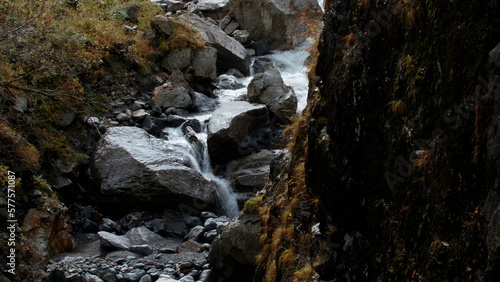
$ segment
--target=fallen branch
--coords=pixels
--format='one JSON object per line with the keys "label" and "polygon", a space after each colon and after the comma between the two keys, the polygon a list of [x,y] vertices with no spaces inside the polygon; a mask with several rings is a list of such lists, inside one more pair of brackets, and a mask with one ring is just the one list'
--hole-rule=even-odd
{"label": "fallen branch", "polygon": [[53,8],[55,5],[55,4],[50,7],[42,11],[38,14],[20,26],[16,28],[15,29],[8,32],[8,34],[13,33],[23,28],[28,25],[36,19]]}
{"label": "fallen branch", "polygon": [[61,98],[64,97],[70,98],[83,103],[86,102],[82,99],[71,95],[61,93],[53,94],[49,92],[54,92],[51,90],[44,90],[36,89],[20,86],[18,86],[8,82],[1,82],[0,80],[0,87],[2,87],[8,89],[12,89],[21,91],[36,95],[43,96],[54,100],[61,103],[75,111],[76,111],[76,109]]}

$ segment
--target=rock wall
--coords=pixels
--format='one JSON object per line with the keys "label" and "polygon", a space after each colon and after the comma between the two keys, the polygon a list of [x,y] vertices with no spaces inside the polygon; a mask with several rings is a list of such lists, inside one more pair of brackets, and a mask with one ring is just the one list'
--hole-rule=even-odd
{"label": "rock wall", "polygon": [[327,237],[329,257],[316,265],[316,271],[325,279],[339,279],[347,274],[353,279],[406,280],[419,278],[425,280],[465,280],[471,278],[486,281],[484,277],[498,277],[497,241],[484,239],[497,228],[485,229],[490,217],[482,216],[487,195],[497,192],[498,176],[494,153],[498,140],[495,133],[497,113],[494,109],[498,103],[498,60],[489,52],[499,43],[498,1],[454,2],[432,1],[385,1],[365,1],[357,6],[356,1],[333,0],[327,2],[315,81],[319,89],[312,102],[306,162],[307,187],[319,200],[319,219],[321,233],[333,225],[336,231]]}

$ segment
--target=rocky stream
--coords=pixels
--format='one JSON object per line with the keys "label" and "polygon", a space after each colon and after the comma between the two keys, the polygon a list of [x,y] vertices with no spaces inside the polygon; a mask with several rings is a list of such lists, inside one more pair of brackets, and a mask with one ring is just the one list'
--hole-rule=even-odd
{"label": "rocky stream", "polygon": [[[160,281],[214,281],[228,276],[235,281],[245,281],[245,272],[236,273],[252,263],[260,247],[258,241],[259,219],[257,215],[240,213],[244,203],[264,188],[273,158],[284,153],[281,130],[291,118],[300,114],[307,104],[308,84],[305,62],[309,55],[307,48],[312,42],[304,42],[287,51],[271,50],[280,44],[276,38],[246,42],[249,32],[238,29],[239,24],[226,9],[227,1],[208,1],[186,2],[171,0],[156,2],[164,8],[167,16],[175,15],[198,29],[210,44],[198,50],[185,49],[173,50],[160,62],[169,74],[155,76],[156,87],[149,94],[133,91],[109,104],[110,114],[105,117],[85,117],[84,122],[102,134],[89,164],[88,178],[99,185],[94,190],[81,183],[71,185],[62,168],[58,181],[61,195],[73,199],[67,204],[75,250],[53,256],[47,270],[49,281]],[[168,33],[172,22],[166,18],[150,23],[156,33]],[[37,245],[47,244],[41,237]],[[301,1],[309,5],[315,2]]]}
{"label": "rocky stream", "polygon": [[500,281],[500,0],[461,1],[258,0],[69,0],[59,1],[7,0],[0,3],[0,213],[0,282],[19,281],[133,282],[216,281]]}

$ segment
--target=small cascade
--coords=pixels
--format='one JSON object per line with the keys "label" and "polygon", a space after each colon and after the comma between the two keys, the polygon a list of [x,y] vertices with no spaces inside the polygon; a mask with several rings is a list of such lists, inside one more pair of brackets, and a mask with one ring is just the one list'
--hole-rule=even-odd
{"label": "small cascade", "polygon": [[255,76],[255,72],[254,65],[256,58],[257,57],[251,57],[250,62],[249,68],[250,76],[251,77]]}
{"label": "small cascade", "polygon": [[230,183],[226,180],[213,174],[212,167],[206,143],[207,134],[205,125],[202,129],[202,132],[196,133],[192,128],[188,126],[184,135],[180,127],[176,128],[167,128],[169,143],[177,145],[177,148],[184,148],[189,154],[192,168],[199,172],[207,179],[215,183],[217,188],[216,192],[218,197],[217,202],[217,206],[221,213],[231,218],[233,218],[237,216],[239,212],[237,201],[235,195],[232,190]]}
{"label": "small cascade", "polygon": [[309,82],[307,75],[307,66],[305,66],[305,61],[309,56],[309,52],[307,49],[312,44],[311,40],[306,42],[297,47],[293,50],[283,51],[273,51],[269,54],[262,57],[272,60],[273,64],[280,72],[283,80],[285,84],[293,88],[298,100],[297,111],[299,116],[307,104],[307,99]]}

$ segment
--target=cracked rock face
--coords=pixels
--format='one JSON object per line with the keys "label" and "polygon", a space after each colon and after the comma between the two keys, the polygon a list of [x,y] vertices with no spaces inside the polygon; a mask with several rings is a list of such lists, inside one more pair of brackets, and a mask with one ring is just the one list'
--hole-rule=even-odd
{"label": "cracked rock face", "polygon": [[184,14],[179,17],[179,19],[186,21],[202,34],[203,38],[207,45],[216,49],[217,51],[217,69],[226,69],[235,68],[243,73],[247,73],[249,69],[249,64],[248,53],[244,46],[235,39],[227,34],[217,26],[211,23],[195,14]]}

